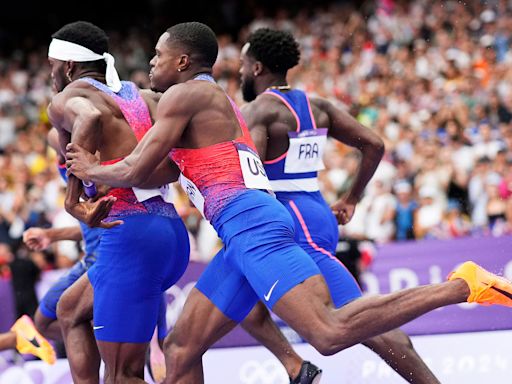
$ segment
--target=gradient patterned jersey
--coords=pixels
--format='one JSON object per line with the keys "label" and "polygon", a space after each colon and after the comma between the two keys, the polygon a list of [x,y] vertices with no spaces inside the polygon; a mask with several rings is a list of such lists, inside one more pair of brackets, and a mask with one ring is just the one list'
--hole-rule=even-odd
{"label": "gradient patterned jersey", "polygon": [[181,170],[180,182],[190,199],[201,212],[205,218],[213,223],[225,206],[237,196],[249,189],[271,190],[261,161],[258,156],[255,147],[239,109],[231,99],[229,99],[242,131],[243,135],[234,140],[196,149],[176,148],[171,150],[170,157]]}
{"label": "gradient patterned jersey", "polygon": [[[115,196],[117,199],[105,221],[113,221],[127,216],[139,214],[155,214],[170,217],[178,217],[170,196],[169,184],[158,189],[152,190],[141,190],[137,188],[112,188],[107,195],[111,196]],[[152,122],[147,105],[140,95],[138,89],[133,82],[122,81],[122,89],[116,94],[104,84],[91,78],[84,78],[80,81],[84,81],[112,97],[120,109],[124,117],[133,131],[138,141],[140,141],[144,135],[152,126]],[[103,162],[102,165],[112,164],[123,159],[121,158]]]}

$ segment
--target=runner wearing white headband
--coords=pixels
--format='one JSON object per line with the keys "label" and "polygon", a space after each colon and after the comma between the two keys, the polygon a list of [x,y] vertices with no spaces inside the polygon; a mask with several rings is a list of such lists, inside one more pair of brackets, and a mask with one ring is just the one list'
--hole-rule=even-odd
{"label": "runner wearing white headband", "polygon": [[107,52],[99,54],[81,45],[60,39],[53,38],[49,46],[48,57],[51,58],[62,61],[87,62],[101,60],[105,60],[106,64],[106,69],[105,78],[107,86],[113,91],[117,93],[121,88],[121,82],[115,67],[115,60],[113,56]]}
{"label": "runner wearing white headband", "polygon": [[[65,292],[59,299],[57,311],[74,383],[81,384],[99,382],[100,351],[105,365],[105,383],[142,382],[147,344],[151,339],[161,307],[163,291],[181,276],[188,262],[188,236],[185,227],[166,194],[169,188],[140,190],[126,189],[112,189],[95,203],[80,201],[83,189],[80,179],[70,175],[67,185],[65,207],[72,215],[90,226],[112,227],[124,220],[122,228],[102,231],[102,239],[97,250],[97,262],[71,286]],[[59,133],[60,151],[64,153],[66,144],[72,142],[86,147],[90,153],[98,153],[102,161],[111,161],[125,157],[133,150],[140,139],[152,125],[151,113],[155,113],[159,95],[149,90],[141,90],[131,81],[122,81],[117,92],[106,84],[112,81],[108,70],[111,56],[103,53],[108,51],[108,37],[102,29],[93,24],[81,21],[67,24],[54,33],[48,54],[53,86],[56,91],[48,108],[49,120]],[[167,330],[163,326],[158,338],[163,339]],[[163,171],[174,172],[166,163]],[[108,215],[106,222],[100,221]]]}

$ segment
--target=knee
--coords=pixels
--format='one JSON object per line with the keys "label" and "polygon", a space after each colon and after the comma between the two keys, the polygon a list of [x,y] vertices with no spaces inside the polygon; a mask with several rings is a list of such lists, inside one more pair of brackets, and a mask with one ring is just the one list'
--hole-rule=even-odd
{"label": "knee", "polygon": [[259,301],[249,314],[243,321],[241,324],[244,329],[252,331],[261,327],[266,323],[264,322],[271,320],[270,315],[268,311],[264,305]]}
{"label": "knee", "polygon": [[104,380],[103,378],[105,384],[125,384],[134,378],[126,375],[118,374],[107,373],[107,371],[105,371],[104,378]]}
{"label": "knee", "polygon": [[118,365],[110,363],[105,363],[104,380],[104,384],[125,384],[130,382],[134,382],[134,379],[144,380],[144,357],[142,356],[136,360],[138,361],[125,362],[124,364]]}
{"label": "knee", "polygon": [[163,344],[168,375],[170,374],[178,377],[187,372],[188,368],[193,365],[196,360],[201,358],[202,354],[196,352],[192,345],[190,345],[178,335],[173,332],[170,332],[165,339]]}
{"label": "knee", "polygon": [[164,340],[164,351],[166,360],[166,364],[168,367],[172,367],[172,370],[167,370],[176,374],[178,369],[183,366],[183,361],[185,361],[187,357],[186,349],[186,344],[180,342],[178,337],[171,332],[170,332]]}
{"label": "knee", "polygon": [[342,350],[351,346],[348,337],[348,330],[344,325],[332,324],[330,325],[326,325],[322,327],[316,327],[310,335],[308,340],[313,347],[321,354],[324,356],[330,356]]}
{"label": "knee", "polygon": [[413,349],[413,345],[411,340],[409,336],[404,332],[399,329],[395,329],[379,336],[379,338],[383,339],[382,343],[386,345],[390,345],[392,343],[402,348],[409,349]]}
{"label": "knee", "polygon": [[74,321],[74,312],[76,307],[76,303],[73,303],[71,299],[64,293],[59,300],[57,304],[57,317],[61,326],[65,327],[68,326],[72,326]]}
{"label": "knee", "polygon": [[374,351],[380,351],[392,349],[392,350],[401,351],[413,350],[414,348],[411,340],[408,335],[399,329],[397,329],[378,335],[366,341],[362,344]]}

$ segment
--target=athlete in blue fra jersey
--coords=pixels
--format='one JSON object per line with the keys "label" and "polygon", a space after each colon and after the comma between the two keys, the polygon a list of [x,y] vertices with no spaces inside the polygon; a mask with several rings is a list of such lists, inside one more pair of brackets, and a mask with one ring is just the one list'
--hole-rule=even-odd
{"label": "athlete in blue fra jersey", "polygon": [[[278,200],[287,208],[295,223],[295,240],[311,257],[318,266],[328,286],[335,307],[339,308],[363,295],[354,278],[340,261],[334,256],[338,238],[338,223],[329,206],[320,193],[317,173],[324,168],[323,157],[328,136],[347,144],[360,148],[363,154],[359,178],[365,178],[365,164],[375,164],[374,159],[378,154],[372,144],[373,134],[345,113],[337,110],[338,121],[331,120],[326,110],[334,110],[333,106],[325,100],[308,97],[303,91],[291,88],[286,81],[287,70],[297,64],[300,56],[298,45],[292,35],[286,32],[260,28],[250,36],[242,51],[241,64],[242,91],[245,100],[251,102],[243,107],[242,111],[260,155],[264,160],[265,170]],[[414,376],[414,383],[434,383],[438,381],[413,348],[408,336],[398,329],[362,342],[377,353],[407,380]],[[259,304],[246,321],[261,318],[266,310]],[[358,196],[358,191],[352,191],[353,196]]]}

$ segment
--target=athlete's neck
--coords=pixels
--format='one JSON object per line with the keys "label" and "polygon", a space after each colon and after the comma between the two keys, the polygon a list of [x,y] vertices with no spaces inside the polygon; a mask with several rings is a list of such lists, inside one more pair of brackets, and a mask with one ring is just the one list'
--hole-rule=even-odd
{"label": "athlete's neck", "polygon": [[177,83],[184,82],[185,82],[189,80],[193,80],[195,78],[200,75],[207,75],[212,76],[212,68],[201,67],[199,68],[189,68],[186,70],[181,72],[182,76],[179,82]]}
{"label": "athlete's neck", "polygon": [[277,89],[281,91],[286,91],[291,89],[286,80],[286,76],[278,75],[273,75],[271,76],[261,77],[259,82],[257,82],[256,87],[257,94],[262,93],[270,89]]}
{"label": "athlete's neck", "polygon": [[76,80],[83,78],[91,78],[100,82],[104,84],[106,84],[105,74],[102,74],[96,71],[90,70],[88,71],[83,71],[77,74],[73,79],[73,81]]}

